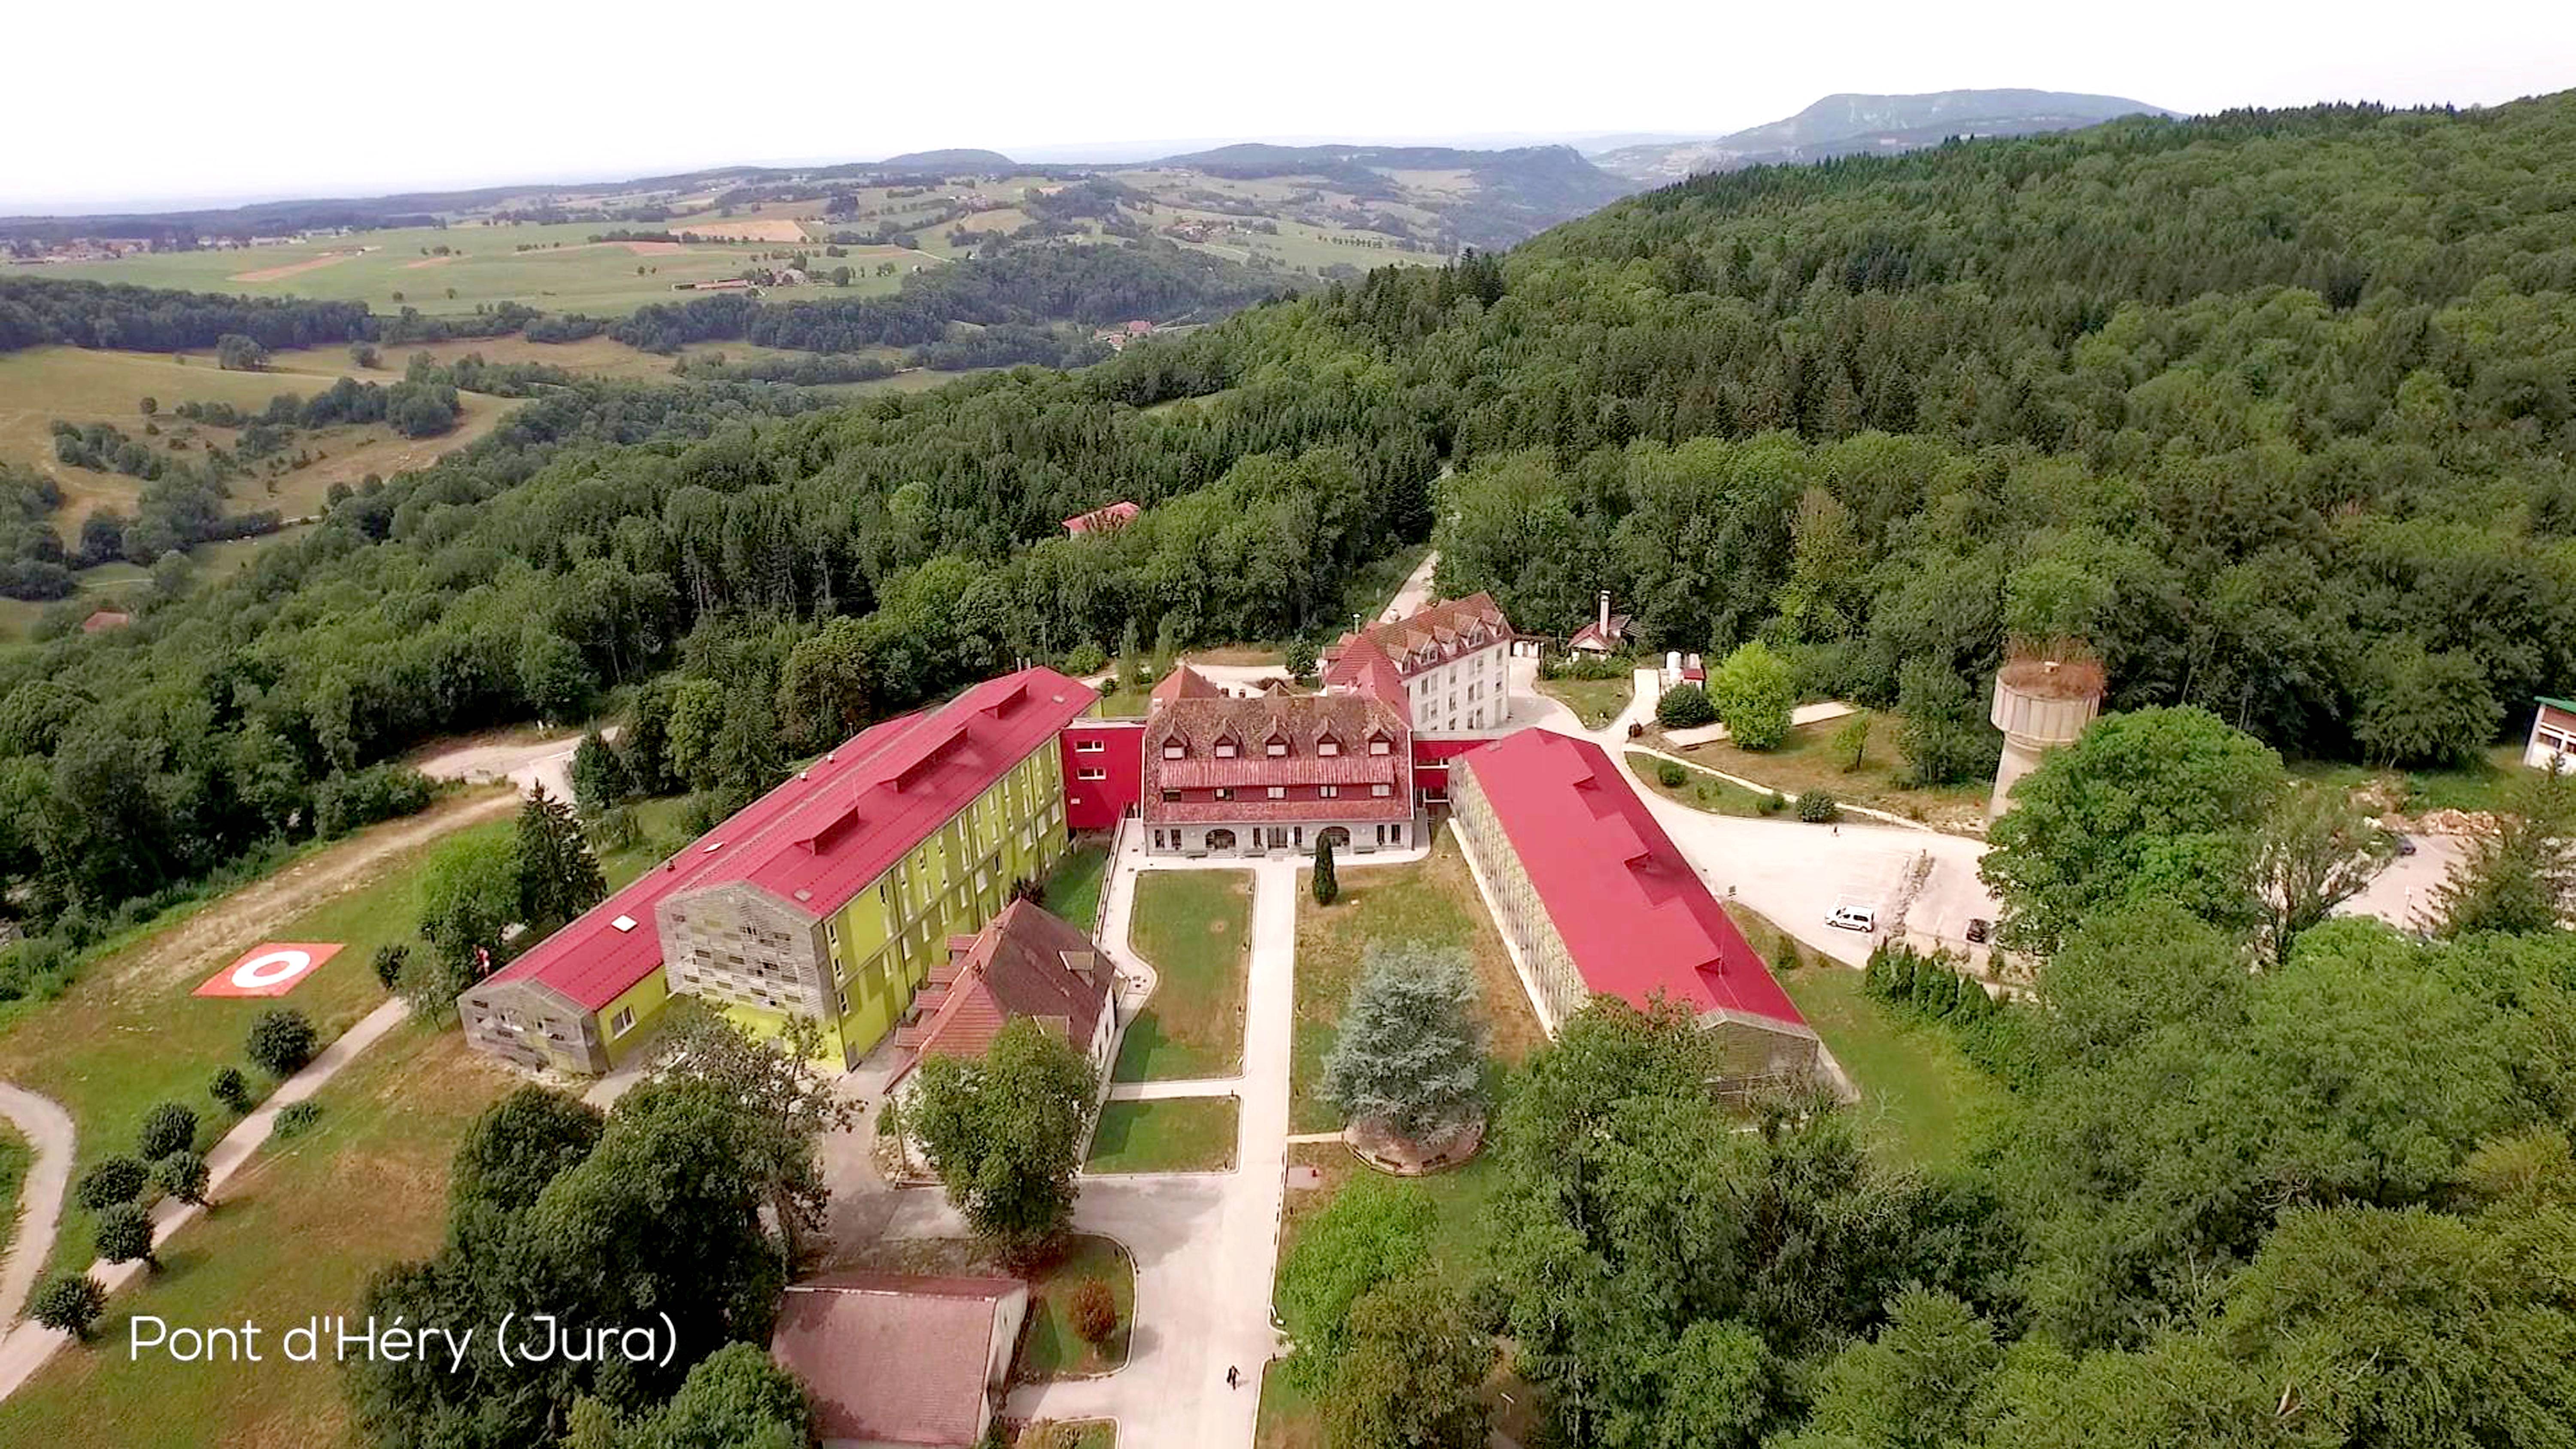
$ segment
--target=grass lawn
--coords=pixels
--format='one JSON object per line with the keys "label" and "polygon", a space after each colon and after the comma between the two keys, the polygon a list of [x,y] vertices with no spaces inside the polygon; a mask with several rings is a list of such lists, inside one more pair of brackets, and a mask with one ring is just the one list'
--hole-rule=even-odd
{"label": "grass lawn", "polygon": [[1126,1081],[1228,1076],[1241,1068],[1251,903],[1251,874],[1245,871],[1169,870],[1145,872],[1138,880],[1130,928],[1130,944],[1158,973],[1158,984],[1144,1008],[1126,1030],[1112,1079]]}
{"label": "grass lawn", "polygon": [[1623,677],[1610,680],[1595,680],[1566,678],[1537,680],[1536,687],[1540,692],[1565,704],[1575,712],[1587,729],[1599,729],[1608,726],[1630,702],[1634,692],[1633,679]]}
{"label": "grass lawn", "polygon": [[1503,1062],[1519,1064],[1545,1036],[1451,833],[1443,829],[1425,861],[1396,865],[1359,865],[1355,856],[1336,861],[1341,893],[1332,907],[1317,906],[1307,891],[1300,898],[1290,1128],[1298,1133],[1336,1130],[1343,1125],[1342,1115],[1319,1095],[1323,1064],[1337,1037],[1336,1023],[1357,980],[1368,945],[1419,942],[1465,951],[1476,973],[1491,1052]]}
{"label": "grass lawn", "polygon": [[1182,1098],[1148,1101],[1113,1101],[1104,1105],[1085,1171],[1095,1173],[1225,1171],[1234,1166],[1239,1102],[1233,1096],[1206,1098]]}
{"label": "grass lawn", "polygon": [[[1071,1430],[1072,1438],[1048,1442],[1046,1449],[1116,1449],[1116,1422],[1107,1420],[1082,1421],[1038,1421],[1055,1423],[1060,1430]],[[1028,1449],[1032,1442],[1023,1430],[1012,1442],[1017,1449]]]}
{"label": "grass lawn", "polygon": [[1932,1025],[1901,1021],[1863,994],[1861,973],[1840,966],[1820,965],[1778,974],[1784,988],[1864,1094],[1857,1111],[1881,1157],[1889,1162],[1934,1167],[1954,1162],[1962,1152],[1970,1122],[2001,1100],[2004,1090],[1971,1064],[1949,1039]]}
{"label": "grass lawn", "polygon": [[632,812],[640,833],[634,845],[607,851],[596,851],[606,885],[612,891],[622,888],[674,851],[687,845],[687,840],[679,834],[678,820],[687,808],[690,796],[680,795],[638,801],[627,808]]}
{"label": "grass lawn", "polygon": [[20,1189],[31,1162],[31,1154],[23,1139],[8,1125],[0,1123],[0,1256],[4,1256],[15,1232]]}
{"label": "grass lawn", "polygon": [[1793,797],[1812,789],[1822,789],[1839,800],[1943,827],[1980,831],[1991,781],[1926,789],[1907,788],[1899,782],[1903,761],[1896,742],[1900,721],[1891,711],[1873,711],[1861,767],[1846,771],[1849,758],[1834,748],[1835,735],[1848,724],[1848,717],[1793,727],[1780,749],[1764,752],[1747,751],[1726,740],[1686,749],[1658,740],[1658,746],[1682,758],[1752,781]]}
{"label": "grass lawn", "polygon": [[[1712,813],[1742,816],[1762,816],[1761,802],[1767,797],[1705,771],[1681,767],[1644,751],[1626,751],[1627,764],[1657,793],[1685,805]],[[1679,770],[1683,781],[1677,786],[1664,784],[1663,770]]]}
{"label": "grass lawn", "polygon": [[[479,825],[387,863],[372,883],[238,942],[241,950],[265,940],[344,943],[341,951],[281,998],[197,998],[190,994],[215,967],[177,969],[151,961],[154,937],[89,963],[61,998],[20,1013],[0,1034],[0,1076],[57,1099],[74,1120],[79,1138],[74,1175],[105,1157],[130,1150],[134,1130],[148,1108],[161,1101],[181,1101],[200,1113],[200,1150],[211,1146],[235,1120],[205,1092],[212,1073],[225,1064],[244,1065],[257,1091],[267,1090],[260,1073],[243,1063],[242,1045],[251,1021],[274,1005],[303,1011],[326,1044],[386,998],[370,967],[376,947],[397,941],[422,950],[416,936],[415,876],[430,851],[478,832],[507,833],[513,824],[506,819]],[[49,1268],[79,1270],[94,1258],[90,1215],[67,1203]]]}
{"label": "grass lawn", "polygon": [[1094,714],[1101,718],[1138,718],[1145,714],[1150,703],[1150,686],[1140,684],[1132,688],[1121,685],[1113,691],[1103,693],[1094,707]]}
{"label": "grass lawn", "polygon": [[[398,1028],[317,1095],[321,1117],[309,1134],[264,1149],[218,1197],[215,1209],[163,1249],[163,1269],[112,1300],[91,1347],[64,1350],[19,1392],[0,1419],[0,1449],[57,1449],[70,1443],[118,1445],[122,1449],[189,1449],[208,1444],[278,1446],[334,1445],[351,1439],[341,1371],[331,1363],[294,1364],[274,1354],[276,1334],[313,1316],[354,1309],[367,1278],[385,1264],[434,1251],[444,1234],[446,1174],[456,1146],[473,1118],[513,1085],[507,1073],[466,1049],[460,1032]],[[137,1363],[124,1352],[128,1316],[139,1312],[187,1325],[260,1324],[268,1362],[178,1364],[148,1352]]]}
{"label": "grass lawn", "polygon": [[1043,885],[1042,907],[1089,935],[1096,931],[1100,893],[1105,875],[1106,849],[1098,845],[1078,845],[1059,860]]}
{"label": "grass lawn", "polygon": [[[1135,1272],[1128,1252],[1112,1239],[1093,1235],[1073,1237],[1062,1257],[1032,1272],[1030,1311],[1014,1373],[1020,1380],[1031,1382],[1095,1376],[1112,1372],[1126,1363],[1134,1308]],[[1096,1348],[1076,1334],[1070,1320],[1072,1299],[1080,1284],[1093,1278],[1107,1283],[1117,1310],[1118,1327],[1105,1344]]]}
{"label": "grass lawn", "polygon": [[2511,784],[2529,774],[2520,763],[2524,742],[2516,741],[2487,747],[2476,761],[2459,767],[2408,771],[2378,770],[2348,763],[2321,761],[2291,761],[2288,768],[2295,779],[2350,790],[2367,788],[2411,814],[2440,809],[2491,811],[2503,808]]}

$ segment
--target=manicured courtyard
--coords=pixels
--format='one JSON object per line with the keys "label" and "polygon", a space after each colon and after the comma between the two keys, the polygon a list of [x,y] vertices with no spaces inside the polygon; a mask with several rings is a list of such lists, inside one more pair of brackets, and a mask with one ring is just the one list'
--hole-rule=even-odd
{"label": "manicured courtyard", "polygon": [[1564,704],[1574,711],[1587,729],[1597,730],[1606,727],[1629,705],[1634,693],[1633,679],[1624,675],[1618,678],[1602,680],[1567,678],[1537,680],[1536,687],[1539,692]]}
{"label": "manicured courtyard", "polygon": [[1455,840],[1444,827],[1424,861],[1393,865],[1336,864],[1340,893],[1332,906],[1318,906],[1309,894],[1300,894],[1291,1110],[1292,1132],[1333,1131],[1344,1125],[1341,1114],[1319,1095],[1323,1064],[1337,1037],[1336,1024],[1360,975],[1367,948],[1414,942],[1465,952],[1476,975],[1490,1053],[1503,1063],[1518,1064],[1545,1039],[1542,1029]]}
{"label": "manicured courtyard", "polygon": [[1215,1172],[1229,1170],[1235,1164],[1239,1102],[1234,1096],[1108,1102],[1102,1109],[1085,1170],[1092,1173]]}
{"label": "manicured courtyard", "polygon": [[1147,871],[1138,878],[1129,934],[1130,945],[1157,972],[1157,984],[1141,1013],[1128,1025],[1113,1072],[1115,1081],[1136,1081],[1230,1076],[1241,1068],[1252,895],[1250,873],[1230,870]]}

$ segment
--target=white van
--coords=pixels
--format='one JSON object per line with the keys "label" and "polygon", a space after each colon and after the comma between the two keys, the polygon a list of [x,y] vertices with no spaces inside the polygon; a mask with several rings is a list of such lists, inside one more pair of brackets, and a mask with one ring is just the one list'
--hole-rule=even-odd
{"label": "white van", "polygon": [[1872,905],[1844,903],[1834,907],[1825,919],[1828,926],[1866,933],[1874,933],[1876,928],[1876,909]]}

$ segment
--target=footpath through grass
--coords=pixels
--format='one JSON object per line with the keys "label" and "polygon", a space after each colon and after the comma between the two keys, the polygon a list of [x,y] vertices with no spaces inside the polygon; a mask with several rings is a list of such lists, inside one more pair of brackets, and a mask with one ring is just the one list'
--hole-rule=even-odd
{"label": "footpath through grass", "polygon": [[[428,855],[450,841],[512,830],[512,821],[504,819],[468,828],[385,862],[374,882],[299,915],[249,933],[213,964],[176,968],[141,962],[154,943],[148,938],[120,953],[90,962],[63,996],[18,1015],[0,1036],[0,1076],[59,1101],[74,1120],[77,1136],[73,1179],[102,1158],[130,1152],[141,1118],[152,1105],[172,1100],[194,1108],[200,1119],[198,1150],[208,1150],[238,1120],[208,1096],[208,1083],[219,1066],[238,1065],[262,1096],[273,1086],[243,1055],[250,1024],[266,1010],[285,1005],[304,1012],[325,1045],[386,999],[370,968],[375,949],[390,942],[426,949],[416,936],[415,878]],[[278,998],[198,998],[191,992],[233,954],[268,940],[342,943],[341,952]],[[92,1216],[67,1200],[47,1271],[79,1271],[95,1259]]]}
{"label": "footpath through grass", "polygon": [[1049,874],[1042,888],[1042,907],[1088,935],[1096,933],[1100,894],[1104,881],[1107,858],[1105,846],[1085,843],[1068,852]]}
{"label": "footpath through grass", "polygon": [[1860,972],[1829,963],[1777,974],[1785,989],[1863,1094],[1855,1111],[1883,1162],[1934,1168],[1957,1161],[1964,1149],[1972,1122],[2001,1102],[2004,1089],[1983,1073],[1935,1025],[1900,1020],[1863,992]]}
{"label": "footpath through grass", "polygon": [[1543,1031],[1452,834],[1443,827],[1427,859],[1402,865],[1359,865],[1352,856],[1336,863],[1341,892],[1333,906],[1318,906],[1307,892],[1299,900],[1290,1130],[1301,1133],[1339,1130],[1343,1115],[1320,1095],[1323,1064],[1337,1038],[1337,1022],[1358,979],[1368,946],[1416,942],[1465,953],[1476,975],[1490,1052],[1503,1063],[1518,1064],[1545,1039]]}
{"label": "footpath through grass", "polygon": [[1250,872],[1230,870],[1164,870],[1144,872],[1138,879],[1130,926],[1130,945],[1157,972],[1158,982],[1145,1007],[1126,1029],[1112,1079],[1134,1081],[1228,1076],[1240,1070],[1244,1035],[1252,887]]}
{"label": "footpath through grass", "polygon": [[1238,1128],[1239,1101],[1232,1096],[1110,1102],[1104,1105],[1084,1171],[1095,1173],[1116,1173],[1226,1171],[1234,1165]]}
{"label": "footpath through grass", "polygon": [[[341,1369],[327,1362],[292,1364],[274,1352],[275,1335],[316,1315],[350,1312],[370,1275],[385,1265],[435,1251],[444,1231],[447,1172],[456,1147],[471,1120],[514,1085],[504,1070],[468,1051],[460,1034],[409,1023],[378,1043],[316,1095],[321,1117],[310,1133],[265,1147],[218,1196],[213,1211],[166,1245],[162,1269],[112,1298],[92,1344],[62,1350],[0,1412],[0,1449],[61,1449],[70,1444],[114,1445],[121,1449],[197,1449],[209,1445],[328,1446],[351,1439]],[[175,1325],[259,1324],[267,1362],[179,1364],[149,1352],[136,1362],[126,1354],[130,1316],[154,1314]]]}

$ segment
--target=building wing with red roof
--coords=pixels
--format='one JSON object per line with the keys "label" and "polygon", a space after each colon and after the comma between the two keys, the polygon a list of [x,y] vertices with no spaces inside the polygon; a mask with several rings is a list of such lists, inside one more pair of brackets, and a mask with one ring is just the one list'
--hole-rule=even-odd
{"label": "building wing with red roof", "polygon": [[817,1430],[825,1443],[850,1442],[946,1449],[970,1449],[983,1439],[1007,1382],[1011,1359],[1028,1306],[1027,1284],[1009,1278],[917,1277],[855,1272],[827,1275],[789,1286],[783,1297],[771,1345],[772,1358],[803,1381],[813,1396]]}
{"label": "building wing with red roof", "polygon": [[1164,853],[1211,854],[1304,850],[1329,835],[1337,846],[1366,851],[1412,844],[1419,838],[1409,728],[1399,708],[1363,695],[1269,693],[1247,697],[1183,697],[1155,702],[1144,730],[1141,808],[1151,850]]}
{"label": "building wing with red roof", "polygon": [[1030,899],[1008,903],[974,938],[952,950],[949,961],[935,968],[915,999],[916,1021],[898,1031],[895,1044],[907,1056],[888,1086],[892,1091],[927,1057],[979,1058],[1010,1020],[1028,1018],[1085,1054],[1104,1081],[1109,1068],[1107,1049],[1115,1035],[1114,970],[1107,955],[1090,938]]}
{"label": "building wing with red roof", "polygon": [[1510,719],[1509,653],[1515,632],[1490,595],[1481,592],[1458,599],[1436,602],[1404,618],[1342,635],[1323,656],[1322,680],[1327,692],[1365,695],[1402,710],[1415,729],[1428,733],[1499,729]]}
{"label": "building wing with red roof", "polygon": [[1064,847],[1064,794],[1057,734],[1097,699],[1095,691],[1052,670],[1038,667],[976,685],[943,705],[880,723],[829,753],[459,997],[470,1044],[523,1065],[600,1073],[622,1056],[673,994],[699,994],[756,1027],[772,1027],[790,1013],[815,1017],[848,1065],[895,1024],[947,935],[979,929],[998,909],[1012,879],[1040,877]]}
{"label": "building wing with red roof", "polygon": [[1534,728],[1479,746],[1451,761],[1449,788],[1455,828],[1530,979],[1542,1015],[1553,1027],[1595,995],[1615,996],[1643,1008],[1659,998],[1688,1008],[1710,1029],[1725,1033],[1742,1083],[1814,1071],[1818,1039],[1768,969],[1600,745]]}

